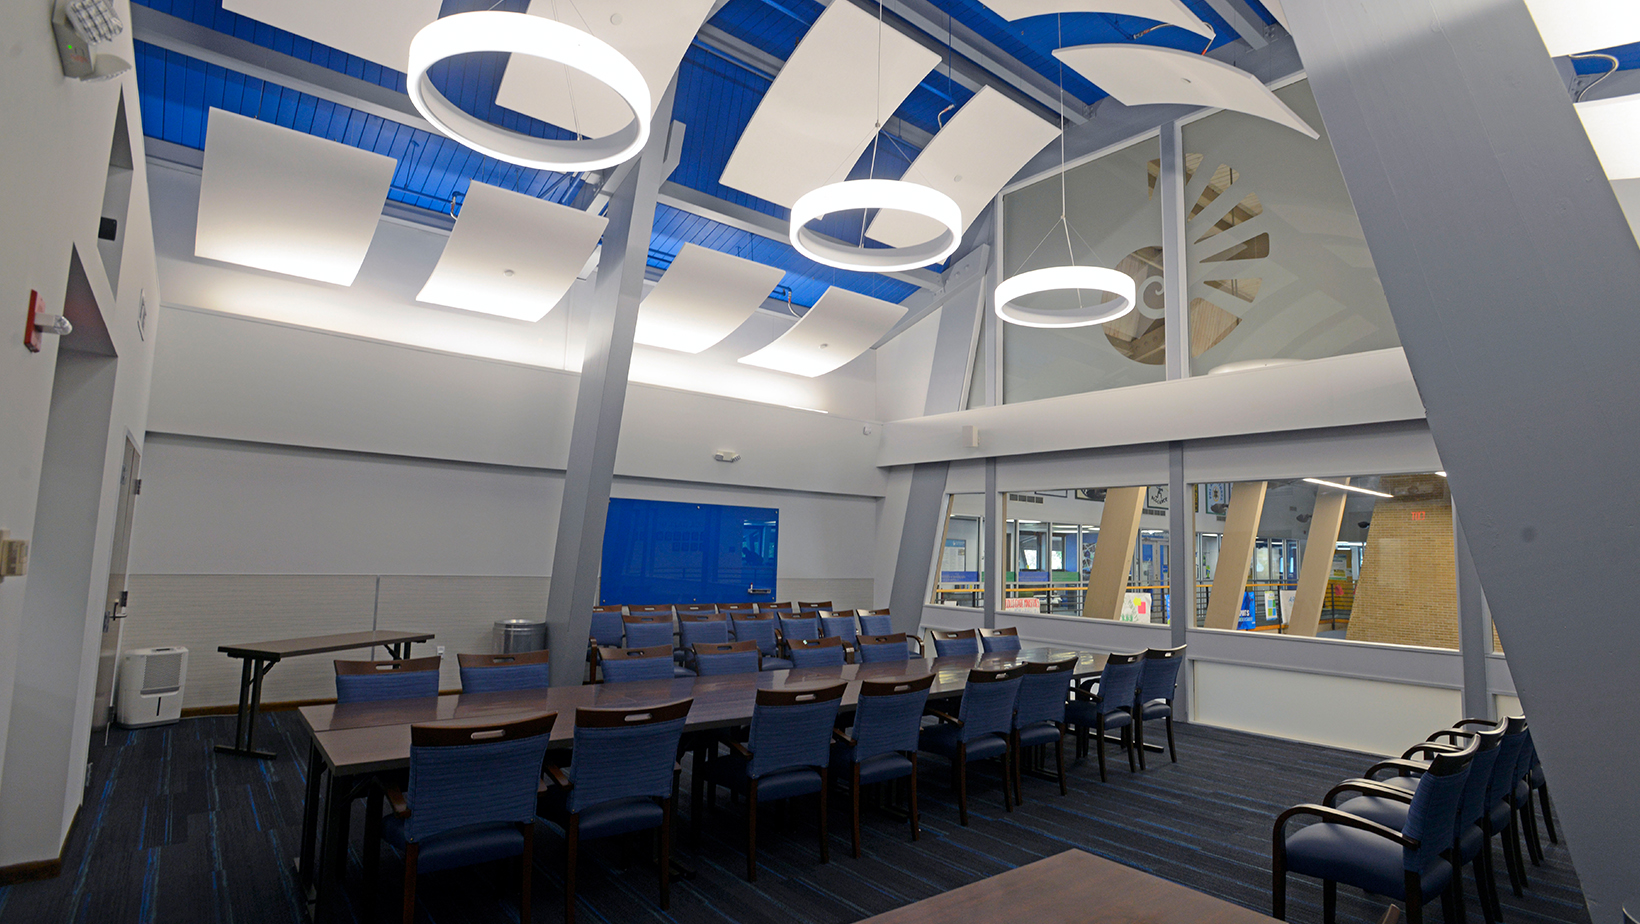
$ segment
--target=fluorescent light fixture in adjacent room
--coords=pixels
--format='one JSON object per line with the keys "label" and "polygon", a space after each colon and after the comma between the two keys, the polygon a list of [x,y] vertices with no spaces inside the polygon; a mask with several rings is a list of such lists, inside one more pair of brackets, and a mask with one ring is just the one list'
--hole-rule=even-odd
{"label": "fluorescent light fixture in adjacent room", "polygon": [[437,19],[442,5],[441,0],[223,0],[222,9],[398,71],[405,70],[411,42],[420,29]]}
{"label": "fluorescent light fixture in adjacent room", "polygon": [[686,242],[656,285],[641,302],[634,339],[636,343],[689,353],[699,353],[723,340],[755,312],[784,277],[784,270]]}
{"label": "fluorescent light fixture in adjacent room", "polygon": [[1640,94],[1579,102],[1575,107],[1609,180],[1615,181],[1640,177]]}
{"label": "fluorescent light fixture in adjacent room", "polygon": [[[1003,187],[1033,157],[1060,134],[1058,126],[1041,118],[987,85],[951,117],[905,171],[903,179],[928,186],[950,197],[961,211],[963,233]],[[895,247],[910,246],[937,236],[939,224],[910,212],[879,210],[865,234],[868,238]]]}
{"label": "fluorescent light fixture in adjacent room", "polygon": [[[643,76],[653,102],[657,106],[696,33],[714,7],[712,0],[573,0],[531,0],[528,15],[554,19],[589,32],[627,58]],[[595,78],[546,58],[514,55],[507,64],[496,97],[496,104],[595,139],[620,131],[627,123],[626,106],[615,91]]]}
{"label": "fluorescent light fixture in adjacent room", "polygon": [[1526,4],[1552,57],[1615,47],[1640,41],[1640,5],[1631,0],[1527,0]]}
{"label": "fluorescent light fixture in adjacent room", "polygon": [[418,301],[534,322],[547,314],[568,292],[605,230],[607,218],[534,197],[475,182],[469,186],[457,223],[430,278],[417,296]]}
{"label": "fluorescent light fixture in adjacent room", "polygon": [[827,290],[813,307],[776,340],[750,355],[740,358],[739,362],[805,377],[819,376],[841,367],[865,352],[903,317],[907,308],[844,289],[834,287]]}
{"label": "fluorescent light fixture in adjacent room", "polygon": [[782,67],[740,136],[720,178],[724,185],[791,209],[803,194],[844,177],[877,134],[878,114],[891,115],[938,63],[941,57],[892,27],[879,32],[877,18],[850,2],[833,2],[821,14]]}
{"label": "fluorescent light fixture in adjacent room", "polygon": [[1125,105],[1174,104],[1228,109],[1267,119],[1317,139],[1320,134],[1285,104],[1253,74],[1223,62],[1202,55],[1160,46],[1112,42],[1055,49],[1054,56]]}
{"label": "fluorescent light fixture in adjacent room", "polygon": [[[594,170],[617,165],[635,156],[648,140],[654,105],[646,80],[633,63],[608,44],[581,30],[541,16],[492,10],[461,13],[441,18],[423,28],[410,45],[406,87],[416,109],[443,134],[474,150],[516,165],[566,172]],[[502,52],[545,59],[585,74],[608,87],[631,114],[621,129],[601,137],[570,140],[539,138],[512,131],[473,116],[449,101],[432,83],[427,72],[437,62],[457,55],[482,52]]]}
{"label": "fluorescent light fixture in adjacent room", "polygon": [[1395,495],[1374,490],[1315,478],[1304,478],[1303,481],[1308,483],[1384,498],[1394,498]]}
{"label": "fluorescent light fixture in adjacent room", "polygon": [[[998,284],[994,296],[996,315],[1005,321],[1022,326],[1040,328],[1067,328],[1088,326],[1105,323],[1128,314],[1136,304],[1136,284],[1132,277],[1118,270],[1096,266],[1063,265],[1043,268],[1015,275]],[[1062,307],[1028,307],[1018,304],[1018,300],[1031,294],[1095,291],[1115,296],[1112,300],[1082,304],[1079,296],[1076,304],[1069,304],[1070,299],[1061,294],[1059,300],[1067,303]]]}
{"label": "fluorescent light fixture in adjacent room", "polygon": [[[902,180],[866,179],[829,184],[805,194],[791,207],[790,230],[792,244],[801,254],[823,265],[849,270],[884,272],[912,269],[943,261],[954,252],[960,242],[963,225],[961,210],[951,197],[930,187]],[[937,235],[910,246],[875,248],[846,244],[813,232],[806,224],[830,213],[860,209],[889,211],[917,216],[929,229],[939,229]]]}
{"label": "fluorescent light fixture in adjacent room", "polygon": [[214,108],[209,110],[201,179],[195,243],[195,256],[344,286],[352,284],[371,244],[397,163],[393,158]]}
{"label": "fluorescent light fixture in adjacent room", "polygon": [[986,5],[1003,18],[1012,21],[1034,16],[1058,13],[1091,12],[1138,17],[1177,26],[1204,36],[1213,36],[1213,29],[1198,17],[1180,0],[986,0]]}

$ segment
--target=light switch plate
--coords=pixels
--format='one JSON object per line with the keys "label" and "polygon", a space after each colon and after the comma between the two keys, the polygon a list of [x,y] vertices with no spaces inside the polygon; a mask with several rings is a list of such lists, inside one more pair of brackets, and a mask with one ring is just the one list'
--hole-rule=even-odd
{"label": "light switch plate", "polygon": [[28,556],[28,540],[10,540],[8,530],[0,530],[0,581],[5,577],[25,576],[27,572]]}

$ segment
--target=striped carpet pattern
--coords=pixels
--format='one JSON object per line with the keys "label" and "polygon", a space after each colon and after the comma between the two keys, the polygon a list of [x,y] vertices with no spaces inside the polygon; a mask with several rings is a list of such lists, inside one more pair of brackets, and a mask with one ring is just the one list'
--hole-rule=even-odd
{"label": "striped carpet pattern", "polygon": [[[923,839],[912,844],[906,823],[879,809],[865,811],[862,859],[850,859],[847,799],[834,792],[830,816],[830,864],[820,865],[814,802],[763,812],[758,883],[744,880],[744,807],[723,799],[705,816],[699,850],[690,847],[687,805],[679,816],[676,857],[695,869],[695,878],[675,883],[669,913],[656,907],[656,876],[645,847],[619,840],[583,845],[577,915],[579,922],[735,922],[739,924],[841,924],[895,908],[1073,847],[1086,850],[1257,910],[1268,912],[1270,824],[1280,809],[1321,798],[1333,783],[1366,770],[1371,756],[1181,723],[1178,765],[1155,757],[1148,771],[1131,775],[1120,757],[1113,758],[1109,783],[1100,784],[1092,759],[1070,769],[1070,795],[1062,798],[1051,781],[1025,779],[1026,805],[1004,813],[996,765],[976,765],[970,780],[971,827],[960,827],[946,764],[925,754],[921,779]],[[94,745],[92,784],[57,879],[0,889],[0,924],[155,922],[174,924],[304,921],[291,861],[298,851],[307,743],[296,713],[266,714],[257,741],[282,755],[271,762],[215,754],[210,745],[231,740],[233,718],[200,718],[164,728],[114,731],[108,745]],[[500,864],[424,875],[420,880],[418,921],[458,924],[518,921],[516,872]],[[1565,846],[1545,844],[1546,864],[1530,868],[1530,887],[1522,899],[1501,888],[1508,924],[1590,921]],[[399,864],[386,853],[373,916],[359,864],[361,816],[353,827],[346,916],[357,921],[398,920]],[[562,921],[562,847],[556,829],[538,828],[533,921]],[[1320,885],[1295,876],[1289,889],[1289,920],[1320,921]],[[1375,922],[1386,902],[1341,888],[1340,922]],[[1469,917],[1481,920],[1470,887]]]}

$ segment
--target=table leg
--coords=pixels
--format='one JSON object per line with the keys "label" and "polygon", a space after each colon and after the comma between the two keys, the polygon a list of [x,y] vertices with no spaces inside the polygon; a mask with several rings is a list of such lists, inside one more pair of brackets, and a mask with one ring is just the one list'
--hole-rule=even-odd
{"label": "table leg", "polygon": [[310,752],[300,849],[301,853],[298,862],[298,884],[306,900],[312,901],[320,805],[325,764],[316,743],[310,741]]}
{"label": "table leg", "polygon": [[218,752],[269,759],[274,759],[277,755],[268,751],[258,751],[253,748],[254,731],[259,707],[263,677],[275,662],[246,657],[242,671],[240,699],[234,746],[217,745],[214,749]]}
{"label": "table leg", "polygon": [[319,922],[340,920],[341,890],[345,877],[348,842],[348,826],[351,810],[352,779],[340,776],[332,769],[326,795],[323,825],[318,862],[315,870],[316,884],[314,919]]}

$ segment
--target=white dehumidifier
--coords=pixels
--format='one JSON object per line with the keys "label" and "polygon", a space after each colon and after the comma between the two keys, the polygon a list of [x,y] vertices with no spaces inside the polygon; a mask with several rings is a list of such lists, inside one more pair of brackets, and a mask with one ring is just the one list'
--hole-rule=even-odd
{"label": "white dehumidifier", "polygon": [[174,723],[180,718],[188,654],[186,647],[157,647],[130,651],[123,656],[119,672],[116,714],[117,723],[126,727],[142,727]]}

